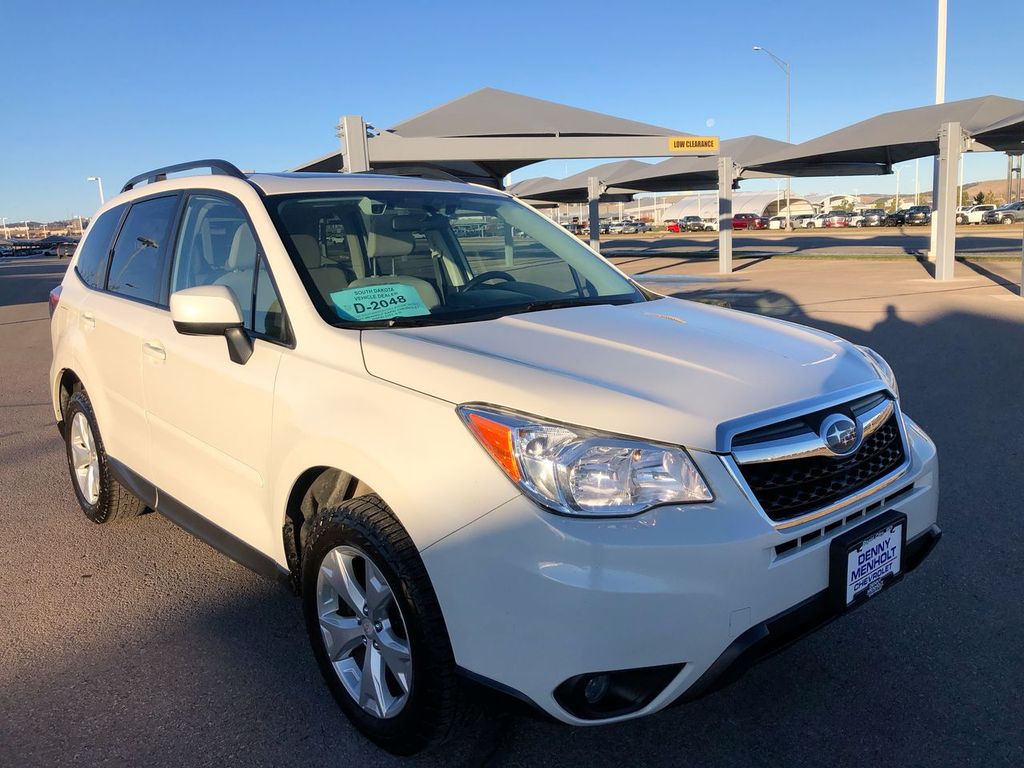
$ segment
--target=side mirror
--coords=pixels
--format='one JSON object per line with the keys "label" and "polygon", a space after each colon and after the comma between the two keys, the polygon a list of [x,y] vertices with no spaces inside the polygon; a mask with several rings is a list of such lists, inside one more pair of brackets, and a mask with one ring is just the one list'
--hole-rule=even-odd
{"label": "side mirror", "polygon": [[230,359],[237,364],[245,364],[254,352],[252,342],[244,329],[244,322],[236,296],[226,285],[206,285],[180,290],[170,296],[170,314],[176,330],[183,335],[224,336],[226,340]]}

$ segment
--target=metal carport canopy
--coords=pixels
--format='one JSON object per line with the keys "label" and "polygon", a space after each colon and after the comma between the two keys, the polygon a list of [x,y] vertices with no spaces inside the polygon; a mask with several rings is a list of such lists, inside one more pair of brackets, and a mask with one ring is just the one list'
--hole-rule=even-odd
{"label": "metal carport canopy", "polygon": [[893,164],[923,157],[938,156],[933,188],[932,242],[930,252],[935,264],[935,278],[948,281],[954,278],[956,192],[959,160],[963,152],[971,150],[1020,152],[1024,146],[1024,101],[991,95],[881,114],[768,157],[755,164],[754,169],[794,176],[827,176],[843,174],[890,173]]}
{"label": "metal carport canopy", "polygon": [[[890,173],[892,164],[939,154],[939,131],[943,124],[956,122],[967,135],[974,138],[987,149],[1006,150],[1012,145],[1019,151],[1024,134],[1024,101],[996,96],[987,96],[885,113],[767,156],[752,164],[754,170],[797,176],[865,175],[872,173]],[[986,132],[993,144],[985,143]],[[1016,145],[1011,141],[1016,135]]]}
{"label": "metal carport canopy", "polygon": [[624,201],[632,198],[639,189],[622,188],[608,184],[609,179],[624,173],[640,172],[645,168],[651,168],[651,164],[629,159],[601,164],[563,179],[529,179],[512,186],[508,191],[518,197],[529,199],[563,203],[585,202],[589,201],[589,180],[594,177],[606,184],[608,188],[601,190],[600,202]]}
{"label": "metal carport canopy", "polygon": [[[716,189],[718,185],[718,162],[715,158],[701,157],[672,157],[655,164],[640,164],[636,167],[625,169],[604,180],[611,186],[624,187],[649,192],[694,191]],[[719,156],[731,158],[736,170],[735,178],[772,178],[780,175],[748,169],[748,165],[783,149],[791,148],[791,144],[755,135],[721,141]]]}
{"label": "metal carport canopy", "polygon": [[[673,138],[692,138],[691,134],[492,88],[484,88],[405,120],[346,149],[333,152],[293,168],[297,171],[347,170],[351,171],[378,170],[410,166],[433,168],[466,180],[499,185],[502,178],[519,168],[549,159],[632,157],[664,157],[676,154],[710,154],[686,149],[673,149]],[[361,119],[343,117],[340,137],[366,135]]]}

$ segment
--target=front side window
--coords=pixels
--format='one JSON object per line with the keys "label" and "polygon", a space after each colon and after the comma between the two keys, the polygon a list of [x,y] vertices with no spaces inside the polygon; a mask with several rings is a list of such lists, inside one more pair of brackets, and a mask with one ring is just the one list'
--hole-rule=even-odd
{"label": "front side window", "polygon": [[162,302],[166,262],[168,251],[166,241],[169,236],[170,226],[176,210],[178,199],[175,195],[139,201],[131,205],[113,251],[107,282],[108,290],[132,298],[156,304]]}
{"label": "front side window", "polygon": [[339,325],[412,325],[463,322],[556,307],[601,303],[629,303],[646,300],[637,287],[561,228],[529,208],[509,198],[475,193],[376,192],[285,195],[267,198],[268,209],[318,310],[327,322]]}
{"label": "front side window", "polygon": [[102,288],[106,274],[108,259],[112,242],[125,209],[127,205],[120,205],[107,211],[90,223],[86,236],[79,253],[75,269],[81,279],[91,288]]}
{"label": "front side window", "polygon": [[251,225],[241,205],[235,201],[215,195],[196,194],[189,196],[184,209],[171,275],[171,293],[196,286],[221,285],[228,287],[236,297],[247,329],[275,339],[284,339],[284,325],[281,304],[261,254]]}

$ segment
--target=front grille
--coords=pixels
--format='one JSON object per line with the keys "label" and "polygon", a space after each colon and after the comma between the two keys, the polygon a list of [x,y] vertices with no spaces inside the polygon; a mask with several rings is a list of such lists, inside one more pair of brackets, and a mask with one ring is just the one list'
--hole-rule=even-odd
{"label": "front grille", "polygon": [[860,449],[852,457],[813,457],[740,465],[741,473],[766,514],[773,520],[779,522],[795,518],[839,500],[866,487],[901,466],[905,460],[905,452],[895,410],[887,421],[865,439]]}

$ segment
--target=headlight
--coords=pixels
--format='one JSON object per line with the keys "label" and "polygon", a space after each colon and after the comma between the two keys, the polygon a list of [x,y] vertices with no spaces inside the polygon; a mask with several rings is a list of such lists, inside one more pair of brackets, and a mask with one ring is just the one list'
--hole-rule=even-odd
{"label": "headlight", "polygon": [[552,511],[567,515],[601,517],[634,515],[659,505],[711,502],[713,495],[692,460],[682,448],[647,443],[548,422],[487,407],[459,406],[458,413],[476,438],[507,475],[533,500]]}
{"label": "headlight", "polygon": [[866,346],[855,345],[858,350],[865,356],[874,368],[880,377],[898,401],[900,396],[897,382],[893,370],[883,357],[878,353],[872,349]]}

